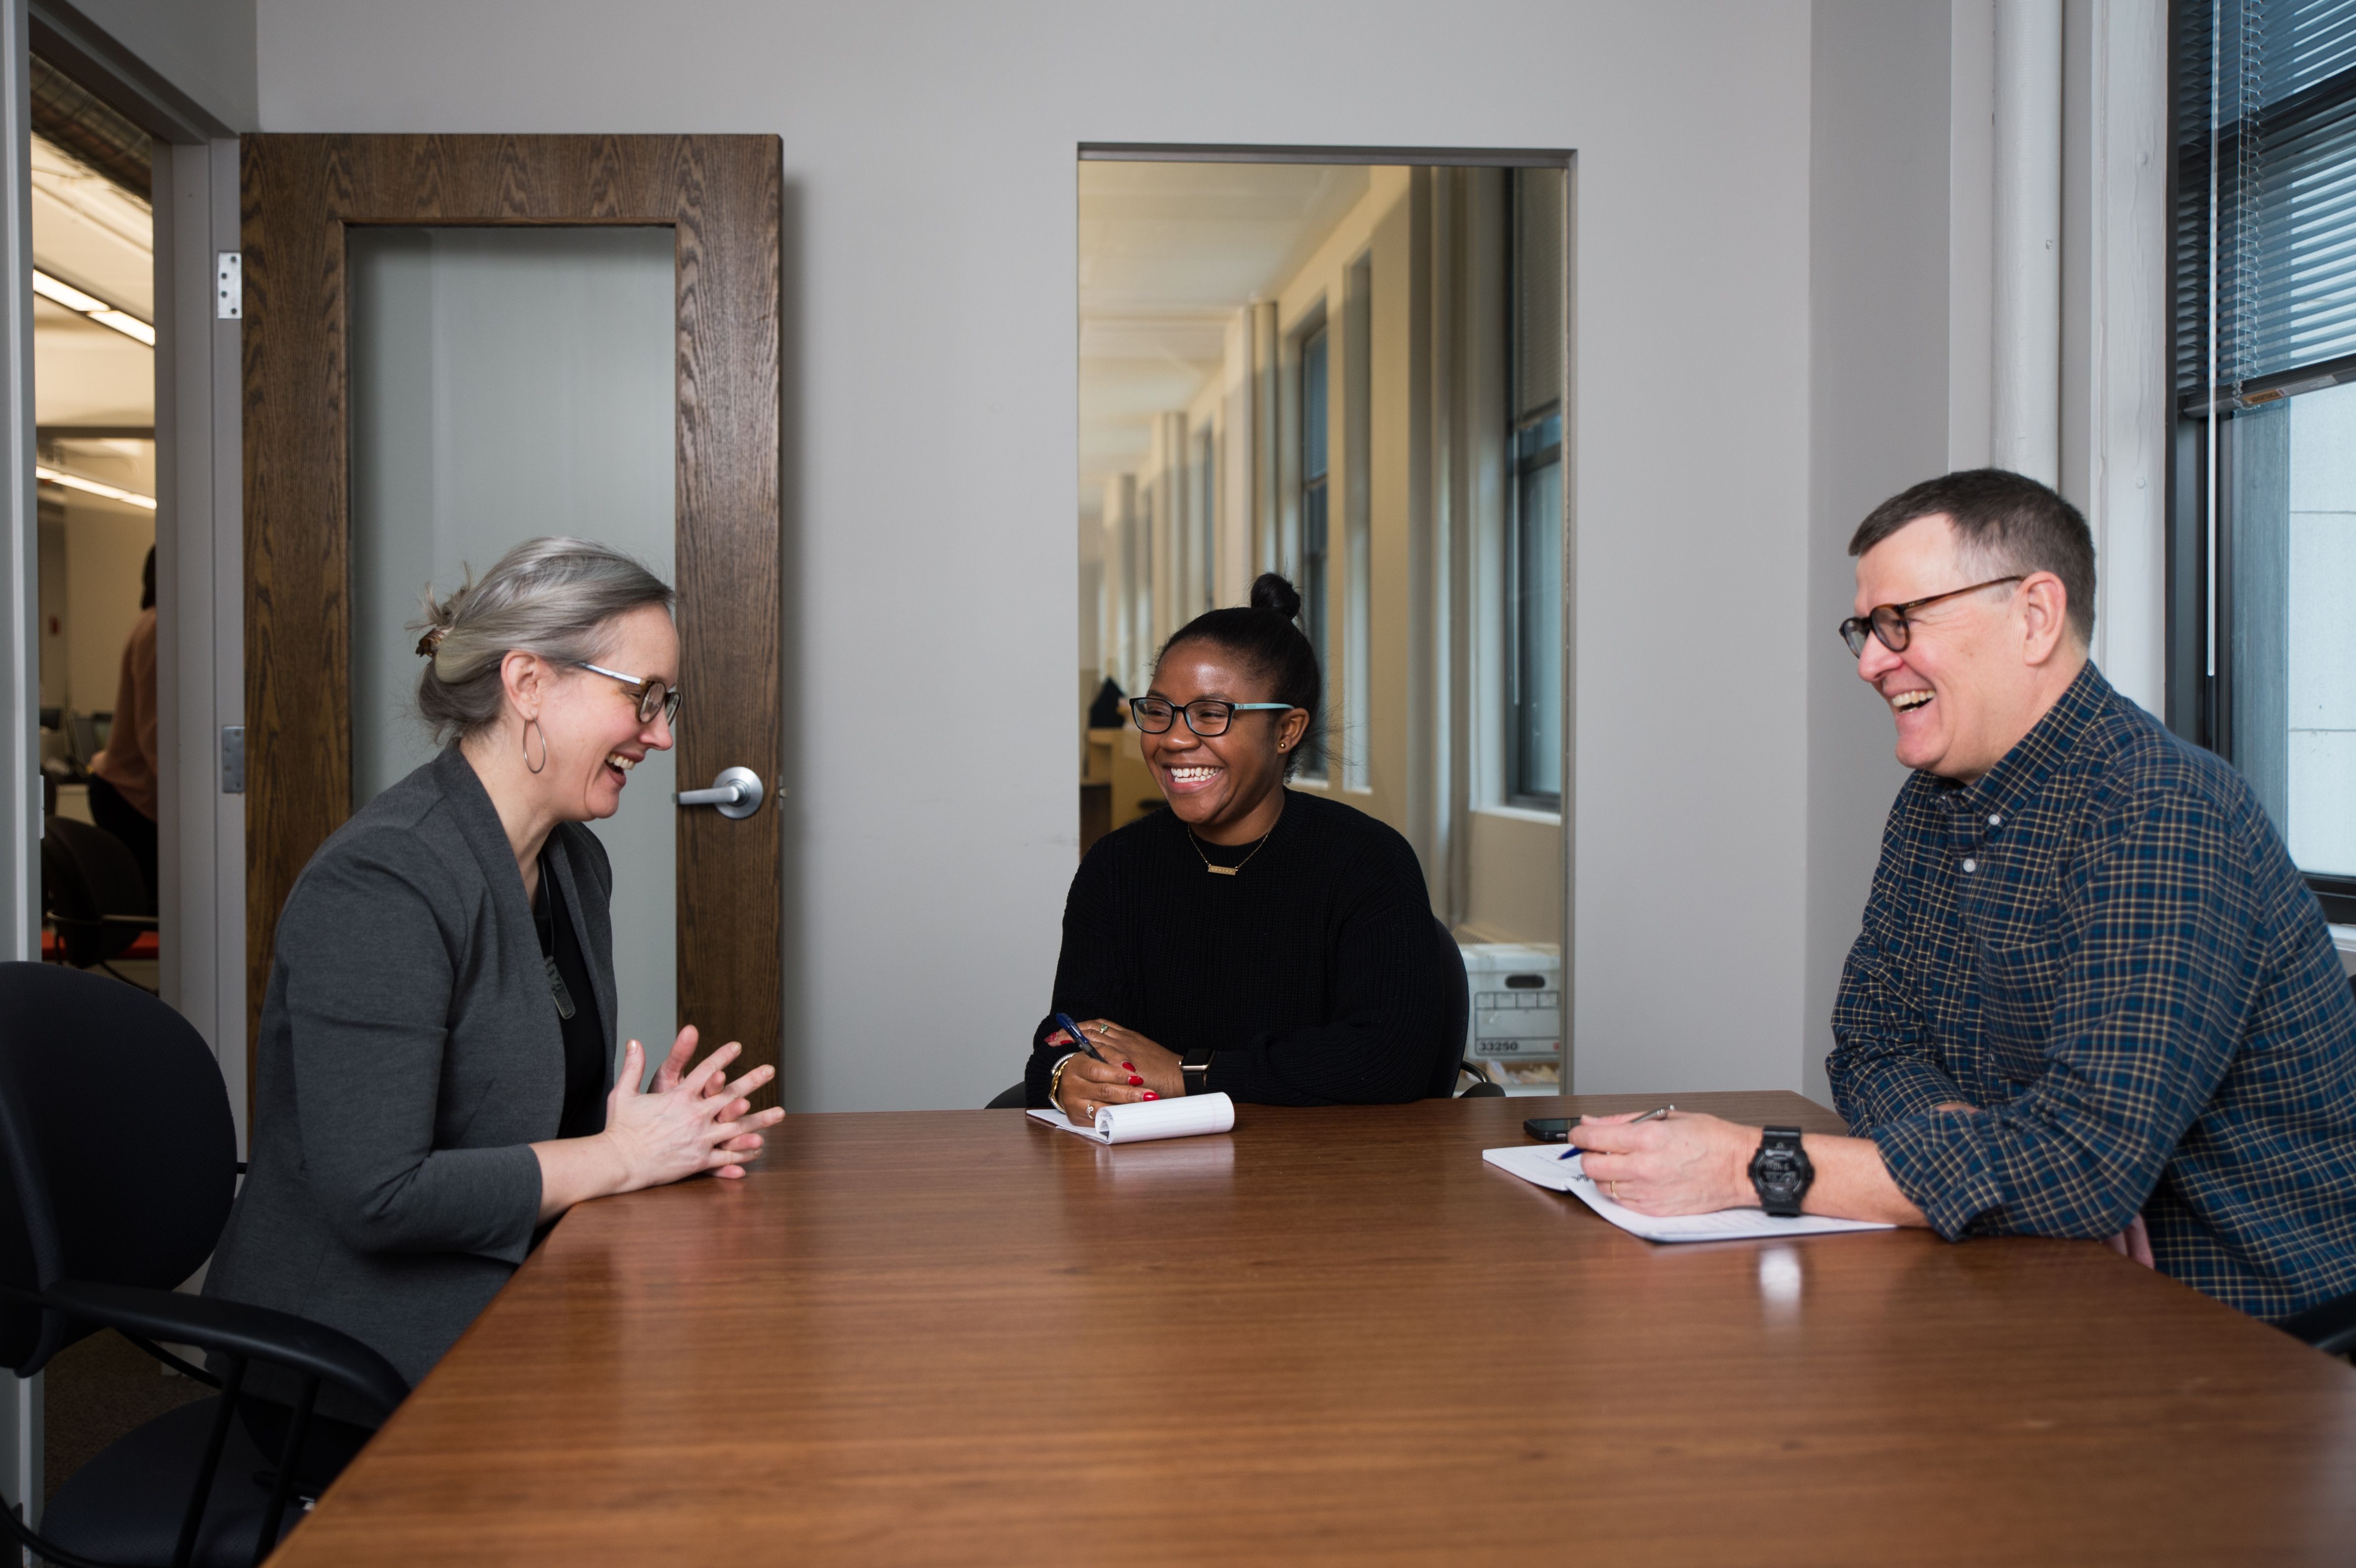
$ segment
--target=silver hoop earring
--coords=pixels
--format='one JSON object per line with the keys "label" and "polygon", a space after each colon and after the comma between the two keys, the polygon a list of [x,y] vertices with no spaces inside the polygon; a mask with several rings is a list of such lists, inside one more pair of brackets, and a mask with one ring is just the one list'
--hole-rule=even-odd
{"label": "silver hoop earring", "polygon": [[[527,720],[523,735],[519,737],[519,745],[529,772],[536,775],[544,771],[548,759],[547,742],[544,729],[540,727],[536,719]],[[541,728],[541,741],[540,763],[536,766],[531,763],[528,738],[529,734],[534,728]]]}

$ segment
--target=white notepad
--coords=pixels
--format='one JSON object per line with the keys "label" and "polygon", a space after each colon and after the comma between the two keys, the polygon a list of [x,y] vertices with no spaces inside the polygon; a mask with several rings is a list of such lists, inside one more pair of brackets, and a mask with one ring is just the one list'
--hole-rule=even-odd
{"label": "white notepad", "polygon": [[1563,1145],[1527,1144],[1483,1151],[1483,1160],[1543,1188],[1572,1193],[1611,1223],[1648,1241],[1663,1243],[1753,1239],[1895,1228],[1886,1223],[1806,1215],[1786,1218],[1770,1217],[1758,1208],[1730,1209],[1705,1214],[1657,1217],[1637,1213],[1611,1200],[1582,1170],[1580,1157],[1561,1158]]}
{"label": "white notepad", "polygon": [[1032,1109],[1027,1115],[1048,1125],[1102,1144],[1112,1145],[1221,1133],[1231,1130],[1235,1122],[1234,1103],[1225,1092],[1104,1107],[1098,1111],[1094,1125],[1076,1124],[1057,1109]]}

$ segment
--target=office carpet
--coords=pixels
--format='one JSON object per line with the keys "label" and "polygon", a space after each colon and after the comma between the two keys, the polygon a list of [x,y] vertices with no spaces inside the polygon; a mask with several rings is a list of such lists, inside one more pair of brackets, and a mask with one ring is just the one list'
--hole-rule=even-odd
{"label": "office carpet", "polygon": [[112,1443],[147,1422],[177,1407],[208,1396],[212,1391],[185,1376],[167,1374],[158,1362],[112,1331],[102,1331],[67,1349],[51,1360],[44,1373],[45,1498],[53,1497],[62,1481]]}

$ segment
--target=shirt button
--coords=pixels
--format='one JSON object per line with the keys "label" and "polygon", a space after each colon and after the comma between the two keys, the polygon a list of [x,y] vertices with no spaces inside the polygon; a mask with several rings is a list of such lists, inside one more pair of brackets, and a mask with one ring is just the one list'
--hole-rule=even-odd
{"label": "shirt button", "polygon": [[1964,872],[1968,874],[1976,871],[1977,868],[1977,863],[1976,859],[1967,858],[1962,861],[1961,868]]}
{"label": "shirt button", "polygon": [[2000,827],[2003,819],[2000,814],[1992,814],[1987,818],[1988,825],[1992,827]]}

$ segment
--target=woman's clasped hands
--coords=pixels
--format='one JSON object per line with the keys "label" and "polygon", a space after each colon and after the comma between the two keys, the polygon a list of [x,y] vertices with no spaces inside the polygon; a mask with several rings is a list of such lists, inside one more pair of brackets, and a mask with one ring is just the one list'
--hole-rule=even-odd
{"label": "woman's clasped hands", "polygon": [[606,1127],[594,1136],[533,1144],[542,1168],[542,1221],[588,1198],[629,1192],[707,1173],[724,1179],[743,1178],[743,1165],[756,1156],[765,1143],[760,1132],[784,1119],[780,1107],[753,1113],[747,1096],[775,1078],[775,1068],[760,1065],[732,1083],[723,1071],[743,1053],[740,1042],[729,1041],[689,1071],[699,1033],[691,1025],[681,1029],[666,1061],[642,1093],[646,1054],[639,1040],[630,1040],[607,1103]]}
{"label": "woman's clasped hands", "polygon": [[1044,1039],[1049,1047],[1068,1046],[1082,1051],[1065,1062],[1057,1104],[1073,1122],[1091,1125],[1099,1107],[1183,1096],[1186,1092],[1181,1070],[1182,1057],[1140,1033],[1104,1019],[1081,1021],[1087,1042],[1105,1060],[1094,1061],[1068,1033],[1059,1028]]}

